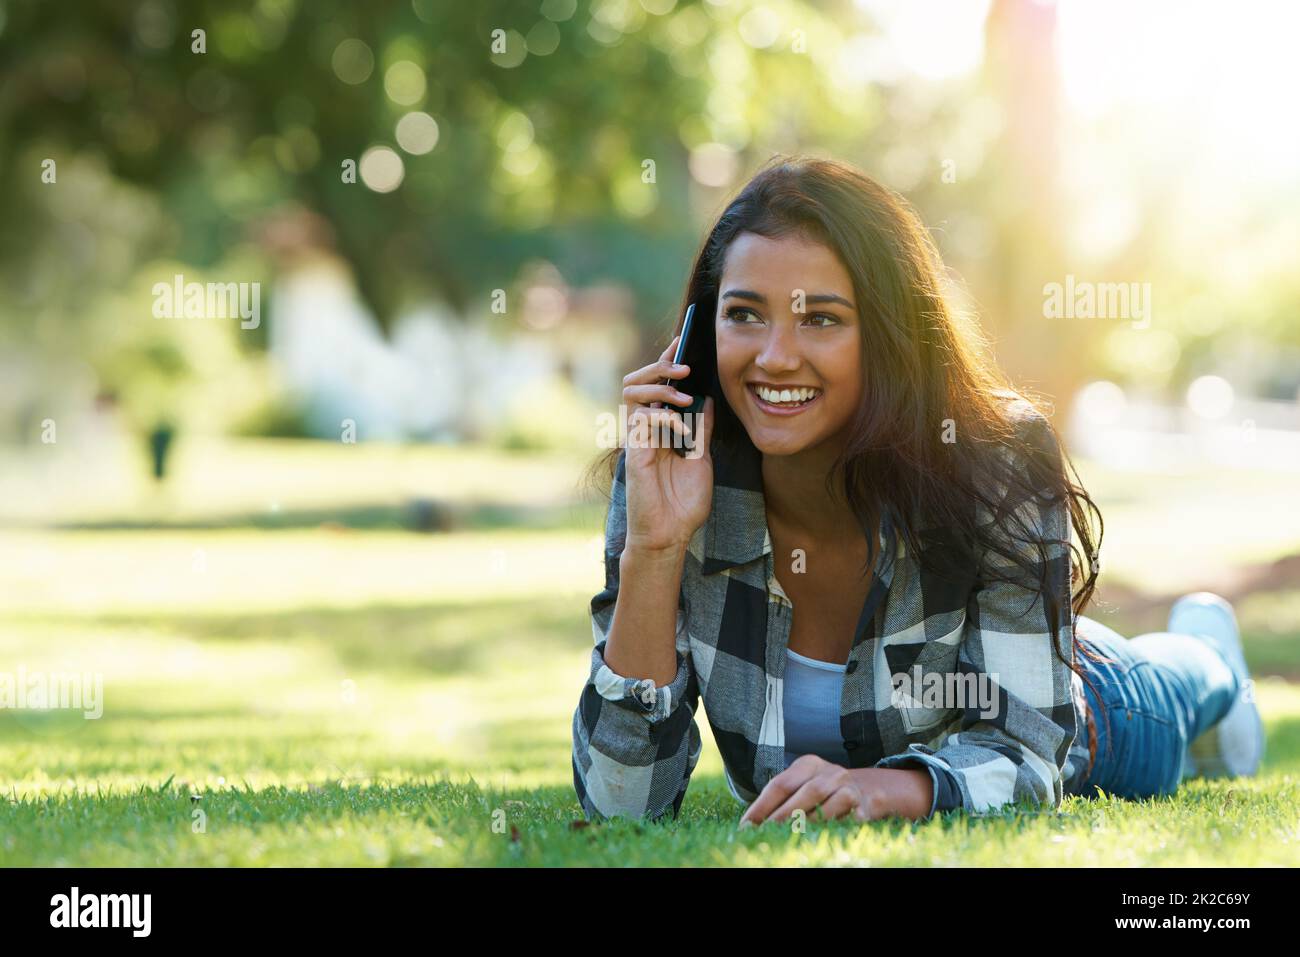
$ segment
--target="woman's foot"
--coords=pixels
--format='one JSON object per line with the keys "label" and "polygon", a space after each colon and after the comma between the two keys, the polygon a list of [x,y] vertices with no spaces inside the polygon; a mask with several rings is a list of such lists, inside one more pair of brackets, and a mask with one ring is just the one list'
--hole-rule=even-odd
{"label": "woman's foot", "polygon": [[1167,631],[1201,637],[1218,650],[1238,678],[1238,691],[1228,712],[1223,718],[1190,744],[1186,758],[1190,774],[1207,778],[1248,776],[1255,773],[1264,755],[1265,739],[1263,724],[1254,699],[1254,685],[1245,662],[1237,620],[1231,602],[1211,592],[1195,592],[1180,597],[1171,607]]}

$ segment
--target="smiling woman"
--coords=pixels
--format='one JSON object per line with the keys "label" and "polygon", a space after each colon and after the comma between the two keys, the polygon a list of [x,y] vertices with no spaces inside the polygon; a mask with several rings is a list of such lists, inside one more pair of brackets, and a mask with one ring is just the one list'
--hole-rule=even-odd
{"label": "smiling woman", "polygon": [[[1221,722],[1234,732],[1200,748],[1207,762],[1250,774],[1258,758],[1257,712],[1243,700],[1248,677],[1235,649],[1232,609],[1212,595],[1183,603],[1181,631],[1127,643],[1081,616],[1096,583],[1098,546],[1085,505],[1100,519],[1047,417],[991,364],[972,326],[956,320],[942,293],[943,265],[925,227],[907,202],[853,167],[830,160],[776,158],[731,202],[703,241],[684,297],[698,312],[684,368],[671,365],[673,348],[623,380],[628,418],[682,426],[662,404],[681,401],[671,379],[704,383],[707,396],[696,439],[708,454],[683,460],[658,445],[630,443],[606,456],[613,476],[605,544],[606,587],[591,600],[594,646],[589,676],[573,718],[573,783],[586,815],[660,818],[678,813],[702,746],[695,713],[702,699],[733,795],[748,806],[742,824],[793,815],[924,818],[943,810],[983,811],[1009,804],[1050,805],[1097,785],[1120,797],[1165,793],[1184,776],[1188,746]],[[1127,716],[1114,732],[1092,720],[1116,704]],[[903,680],[944,694],[899,694]]]}
{"label": "smiling woman", "polygon": [[[847,421],[846,413],[860,402],[858,333],[851,278],[832,252],[818,242],[791,240],[775,240],[750,232],[738,237],[730,250],[724,275],[717,329],[720,380],[725,387],[743,382],[748,395],[728,394],[729,401],[751,430],[784,426],[770,417],[803,416],[800,436],[825,438],[826,423]],[[795,379],[798,369],[791,361],[804,352],[807,366],[818,370],[818,382],[807,372]],[[777,443],[788,431],[772,436]],[[839,386],[827,391],[832,378]],[[741,370],[738,363],[753,367]]]}

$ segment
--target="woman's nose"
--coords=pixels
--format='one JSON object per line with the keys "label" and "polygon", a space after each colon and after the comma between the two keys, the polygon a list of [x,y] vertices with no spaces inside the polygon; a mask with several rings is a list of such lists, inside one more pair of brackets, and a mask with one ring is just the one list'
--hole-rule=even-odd
{"label": "woman's nose", "polygon": [[769,331],[756,362],[759,367],[768,372],[773,373],[785,372],[798,368],[801,362],[794,339],[793,331],[784,329],[778,324]]}

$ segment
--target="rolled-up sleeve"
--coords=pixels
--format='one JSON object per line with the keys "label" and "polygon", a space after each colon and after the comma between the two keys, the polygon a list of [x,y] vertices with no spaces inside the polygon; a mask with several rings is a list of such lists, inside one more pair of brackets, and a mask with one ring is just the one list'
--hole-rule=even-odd
{"label": "rolled-up sleeve", "polygon": [[652,679],[623,676],[610,669],[604,659],[605,643],[610,633],[619,590],[620,561],[626,529],[625,458],[620,454],[613,483],[605,537],[605,587],[592,598],[590,609],[594,646],[591,653],[590,670],[572,721],[574,787],[586,819],[595,820],[619,816],[656,820],[677,817],[703,743],[693,714],[699,699],[698,682],[692,666],[680,595],[676,634],[677,673],[668,685],[658,687]]}
{"label": "rolled-up sleeve", "polygon": [[[994,568],[1008,574],[1016,567],[1002,556],[982,552],[980,579],[967,606],[967,622],[957,660],[958,673],[986,683],[994,705],[992,717],[975,702],[961,709],[961,726],[947,735],[938,749],[915,742],[904,752],[881,759],[877,767],[927,767],[936,782],[932,813],[960,808],[978,813],[1010,804],[1058,807],[1063,797],[1063,767],[1078,730],[1071,685],[1072,638],[1068,501],[1043,490],[1034,495],[1019,494],[1012,507],[1044,551],[1022,541],[1013,544],[1040,569],[1045,560],[1048,603],[1039,591],[1013,581],[985,579]],[[1021,424],[1022,432],[1043,455],[1059,455],[1045,419],[1040,415]]]}

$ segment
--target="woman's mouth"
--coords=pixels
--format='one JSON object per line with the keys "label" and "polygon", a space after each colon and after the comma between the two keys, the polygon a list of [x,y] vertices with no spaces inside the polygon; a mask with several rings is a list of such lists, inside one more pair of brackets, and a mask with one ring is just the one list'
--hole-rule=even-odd
{"label": "woman's mouth", "polygon": [[779,390],[749,383],[746,387],[758,408],[766,414],[781,416],[797,415],[807,409],[821,398],[822,390],[810,388],[785,389]]}

